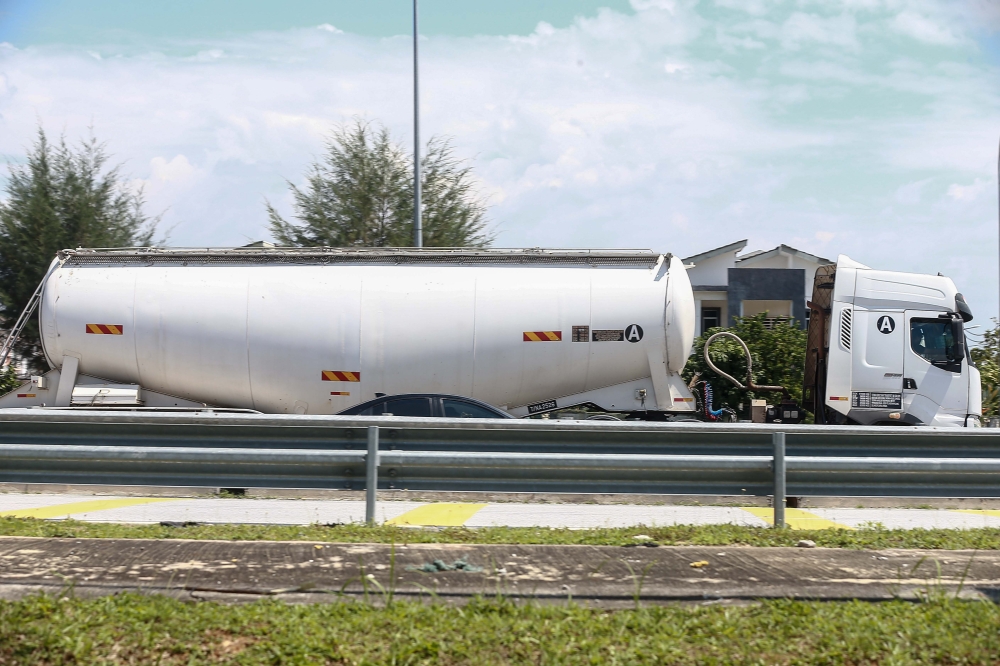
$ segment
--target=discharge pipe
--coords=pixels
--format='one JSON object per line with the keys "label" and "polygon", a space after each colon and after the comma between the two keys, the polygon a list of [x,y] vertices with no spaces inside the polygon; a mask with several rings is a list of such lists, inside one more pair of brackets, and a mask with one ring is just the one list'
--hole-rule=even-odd
{"label": "discharge pipe", "polygon": [[[704,348],[704,357],[707,365],[715,372],[741,389],[760,392],[773,391],[781,391],[785,397],[789,395],[785,387],[781,386],[758,385],[754,383],[752,372],[752,355],[746,343],[739,337],[731,332],[722,331],[714,334],[707,339]],[[712,361],[709,354],[709,349],[712,343],[720,337],[731,337],[739,343],[745,354],[747,362],[747,384],[743,384],[735,378],[718,368]]]}

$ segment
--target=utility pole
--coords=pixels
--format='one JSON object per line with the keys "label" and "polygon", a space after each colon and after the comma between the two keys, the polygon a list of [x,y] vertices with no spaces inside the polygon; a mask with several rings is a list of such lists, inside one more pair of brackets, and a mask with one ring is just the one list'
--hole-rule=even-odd
{"label": "utility pole", "polygon": [[423,247],[422,236],[421,188],[420,142],[419,123],[419,70],[418,47],[418,0],[413,0],[413,69],[414,115],[414,246],[418,248]]}

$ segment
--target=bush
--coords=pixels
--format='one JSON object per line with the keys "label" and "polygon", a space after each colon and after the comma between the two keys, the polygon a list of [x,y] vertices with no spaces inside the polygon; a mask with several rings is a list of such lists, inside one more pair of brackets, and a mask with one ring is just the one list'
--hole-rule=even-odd
{"label": "bush", "polygon": [[[692,353],[681,376],[689,383],[696,373],[714,387],[714,409],[724,406],[735,409],[741,418],[749,418],[750,399],[765,399],[772,403],[780,400],[780,394],[775,392],[757,393],[740,389],[713,371],[705,362],[703,351],[706,340],[712,335],[721,331],[733,332],[747,344],[753,359],[753,381],[759,385],[776,385],[785,387],[793,400],[801,402],[805,356],[807,343],[807,332],[792,321],[777,321],[771,329],[765,325],[766,312],[755,316],[737,318],[732,328],[711,328],[696,339]],[[741,346],[730,338],[715,340],[710,350],[711,358],[716,367],[746,384],[747,366],[745,354]]]}

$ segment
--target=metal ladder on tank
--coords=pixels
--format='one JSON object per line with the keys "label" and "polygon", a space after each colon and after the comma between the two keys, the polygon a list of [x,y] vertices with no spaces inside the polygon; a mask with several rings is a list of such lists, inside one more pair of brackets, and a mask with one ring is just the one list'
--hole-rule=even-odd
{"label": "metal ladder on tank", "polygon": [[38,306],[44,285],[53,272],[62,266],[65,260],[61,259],[52,265],[38,285],[18,319],[0,348],[0,371],[8,367],[8,359],[25,326]]}

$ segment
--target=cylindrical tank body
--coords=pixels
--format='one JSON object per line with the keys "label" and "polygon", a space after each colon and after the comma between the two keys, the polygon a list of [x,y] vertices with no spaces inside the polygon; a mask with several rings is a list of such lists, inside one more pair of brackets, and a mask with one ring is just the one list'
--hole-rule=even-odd
{"label": "cylindrical tank body", "polygon": [[213,405],[251,408],[270,413],[332,414],[382,393],[430,392],[463,395],[510,408],[648,377],[657,360],[668,375],[678,373],[689,355],[694,333],[693,297],[685,269],[679,259],[647,252],[529,251],[375,251],[238,249],[195,251],[186,250],[66,251],[45,284],[40,313],[43,346],[50,364],[60,368],[64,355],[80,357],[79,372]]}

